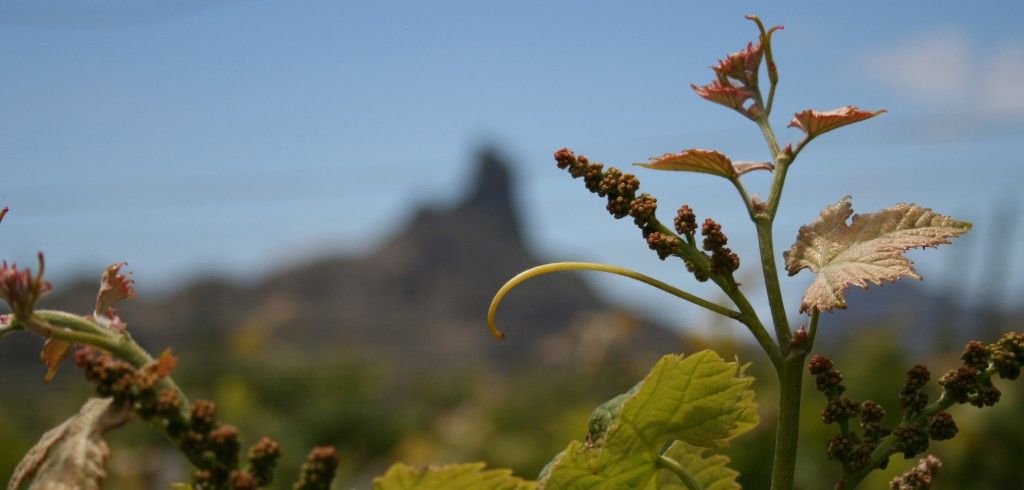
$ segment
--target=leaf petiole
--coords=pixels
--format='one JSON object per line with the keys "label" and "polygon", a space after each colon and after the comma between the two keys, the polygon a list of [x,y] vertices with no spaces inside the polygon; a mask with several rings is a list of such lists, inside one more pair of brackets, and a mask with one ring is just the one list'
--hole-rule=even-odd
{"label": "leaf petiole", "polygon": [[657,461],[657,465],[662,468],[672,472],[680,478],[685,486],[690,490],[703,490],[703,487],[700,482],[675,460],[663,455],[659,455]]}

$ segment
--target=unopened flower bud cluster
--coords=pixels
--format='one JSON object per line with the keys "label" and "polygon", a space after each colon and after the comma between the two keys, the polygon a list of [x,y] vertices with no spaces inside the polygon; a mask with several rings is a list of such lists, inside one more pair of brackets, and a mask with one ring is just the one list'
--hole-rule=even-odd
{"label": "unopened flower bud cluster", "polygon": [[[623,172],[614,166],[605,170],[603,164],[591,162],[586,156],[577,154],[564,147],[553,155],[558,167],[567,171],[574,178],[583,178],[585,187],[591,192],[607,199],[606,210],[617,219],[632,217],[651,250],[655,251],[660,259],[676,256],[683,259],[687,268],[702,283],[713,276],[729,276],[739,268],[739,257],[725,246],[728,240],[719,224],[710,219],[706,219],[700,230],[703,240],[702,247],[706,254],[696,248],[697,221],[692,209],[687,204],[680,207],[674,219],[675,233],[660,223],[656,216],[658,200],[646,192],[638,194],[640,183],[635,175]],[[696,263],[694,257],[703,257],[703,263]]]}
{"label": "unopened flower bud cluster", "polygon": [[[889,454],[870,469],[872,452],[887,438],[893,438],[890,448],[891,453],[902,453],[907,460],[927,451],[931,440],[947,440],[956,436],[959,430],[953,416],[944,410],[953,404],[969,404],[980,408],[993,405],[1000,400],[1001,392],[992,382],[993,374],[1005,379],[1017,379],[1024,364],[1024,334],[1011,331],[990,346],[977,341],[968,342],[961,355],[962,365],[949,371],[938,380],[943,395],[933,403],[925,389],[932,378],[930,371],[924,365],[916,365],[907,371],[906,380],[897,397],[903,416],[901,422],[891,429],[884,427],[885,409],[871,400],[859,404],[841,395],[847,390],[842,383],[843,377],[830,359],[817,354],[810,360],[808,369],[815,378],[816,388],[825,394],[827,401],[822,417],[824,423],[840,423],[841,434],[830,440],[825,448],[828,457],[843,463],[844,475],[886,467]],[[937,470],[936,458],[929,456],[916,467],[891,482],[891,489],[930,488],[931,480]],[[849,429],[848,421],[860,417],[861,434]]]}

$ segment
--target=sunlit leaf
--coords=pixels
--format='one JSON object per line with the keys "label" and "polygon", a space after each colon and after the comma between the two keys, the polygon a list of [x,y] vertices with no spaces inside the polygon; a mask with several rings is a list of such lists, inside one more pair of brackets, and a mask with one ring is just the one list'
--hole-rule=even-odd
{"label": "sunlit leaf", "polygon": [[885,110],[871,111],[862,110],[852,106],[847,106],[829,111],[806,110],[795,114],[794,119],[790,122],[789,127],[795,127],[805,132],[808,140],[824,133],[840,127],[865,120],[886,112]]}
{"label": "sunlit leaf", "polygon": [[413,467],[397,462],[389,468],[384,475],[374,479],[373,486],[374,490],[443,490],[447,489],[488,490],[530,490],[538,487],[536,483],[513,476],[511,470],[503,469],[495,469],[485,470],[486,463],[453,464],[440,466]]}
{"label": "sunlit leaf", "polygon": [[800,228],[795,244],[784,254],[787,270],[791,276],[805,268],[818,274],[803,297],[801,312],[812,310],[824,311],[846,307],[844,291],[850,284],[865,288],[872,284],[880,284],[906,276],[919,279],[911,261],[901,254],[907,250],[919,247],[932,247],[950,242],[947,239],[967,233],[971,225],[912,204],[900,204],[876,213],[853,216],[852,223],[846,224],[853,212],[850,197],[825,208],[814,222]]}
{"label": "sunlit leaf", "polygon": [[[694,447],[715,448],[726,446],[730,440],[755,426],[758,422],[751,384],[752,378],[744,375],[742,366],[735,362],[727,362],[712,351],[704,351],[691,356],[671,355],[663,357],[643,381],[628,392],[599,407],[592,416],[590,433],[587,441],[574,441],[543,471],[541,485],[547,488],[589,489],[594,488],[653,488],[666,471],[658,466],[657,461],[664,448],[674,441],[681,441]],[[688,468],[692,474],[701,472],[702,468]]]}
{"label": "sunlit leaf", "polygon": [[689,149],[679,153],[670,153],[650,159],[650,163],[637,163],[638,166],[658,170],[698,172],[720,176],[730,179],[734,179],[741,175],[754,170],[772,170],[773,166],[769,163],[741,162],[733,162],[725,155],[718,151],[698,149]]}
{"label": "sunlit leaf", "polygon": [[15,469],[8,485],[8,490],[15,490],[25,487],[35,490],[80,489],[88,490],[100,489],[106,475],[104,467],[110,456],[110,451],[102,436],[104,432],[121,422],[119,415],[111,412],[112,398],[90,398],[76,415],[44,434],[34,447],[29,451]]}

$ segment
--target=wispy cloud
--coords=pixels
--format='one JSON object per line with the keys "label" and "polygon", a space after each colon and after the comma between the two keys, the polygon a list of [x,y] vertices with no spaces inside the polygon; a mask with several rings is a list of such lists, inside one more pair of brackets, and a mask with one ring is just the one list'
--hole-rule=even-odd
{"label": "wispy cloud", "polygon": [[861,65],[865,73],[879,84],[897,91],[908,98],[927,105],[939,104],[953,111],[987,119],[991,118],[1024,120],[1024,44],[1011,44],[992,49],[981,49],[958,31],[934,31],[885,46],[881,46],[863,56]]}
{"label": "wispy cloud", "polygon": [[983,106],[990,111],[1000,115],[1018,118],[1024,118],[1024,45],[1017,45],[1001,50],[990,59],[983,87]]}

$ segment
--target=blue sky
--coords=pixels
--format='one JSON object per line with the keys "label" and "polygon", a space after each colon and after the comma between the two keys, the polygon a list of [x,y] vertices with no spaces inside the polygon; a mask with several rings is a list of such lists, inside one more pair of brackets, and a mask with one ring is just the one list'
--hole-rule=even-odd
{"label": "blue sky", "polygon": [[[470,176],[472,154],[480,145],[494,141],[512,156],[530,241],[549,257],[614,262],[684,285],[693,283],[679,267],[665,267],[644,246],[629,223],[610,220],[600,203],[553,166],[550,153],[564,145],[617,166],[690,147],[716,148],[739,160],[764,160],[766,150],[754,125],[693,95],[688,84],[710,81],[709,65],[754,38],[754,26],[742,16],[756,11],[767,23],[787,26],[774,39],[781,80],[774,119],[783,139],[796,140],[798,132],[784,127],[792,113],[806,108],[829,109],[849,104],[890,113],[816,140],[793,168],[776,227],[779,252],[822,207],[850,193],[856,210],[867,212],[908,200],[975,223],[971,236],[944,250],[912,253],[923,275],[938,288],[955,289],[976,298],[992,287],[977,274],[996,261],[1007,301],[1024,293],[1021,144],[1024,133],[1024,7],[1018,2],[792,2],[767,6],[740,2],[355,2],[11,0],[0,2],[0,159],[0,199],[14,210],[2,227],[2,256],[23,262],[45,249],[56,280],[81,271],[96,275],[110,262],[127,259],[145,295],[199,274],[227,274],[243,280],[320,252],[356,253],[378,243],[420,203],[448,204]],[[744,261],[743,272],[754,273],[753,233],[730,186],[712,177],[640,171],[643,187],[660,198],[665,219],[682,202],[721,220]],[[619,279],[597,280],[605,291],[666,318],[697,312]],[[986,243],[995,230],[994,208],[1014,205],[1003,255],[993,258]],[[784,283],[792,305],[809,279],[806,273]],[[767,178],[752,175],[747,185],[765,194]]]}

